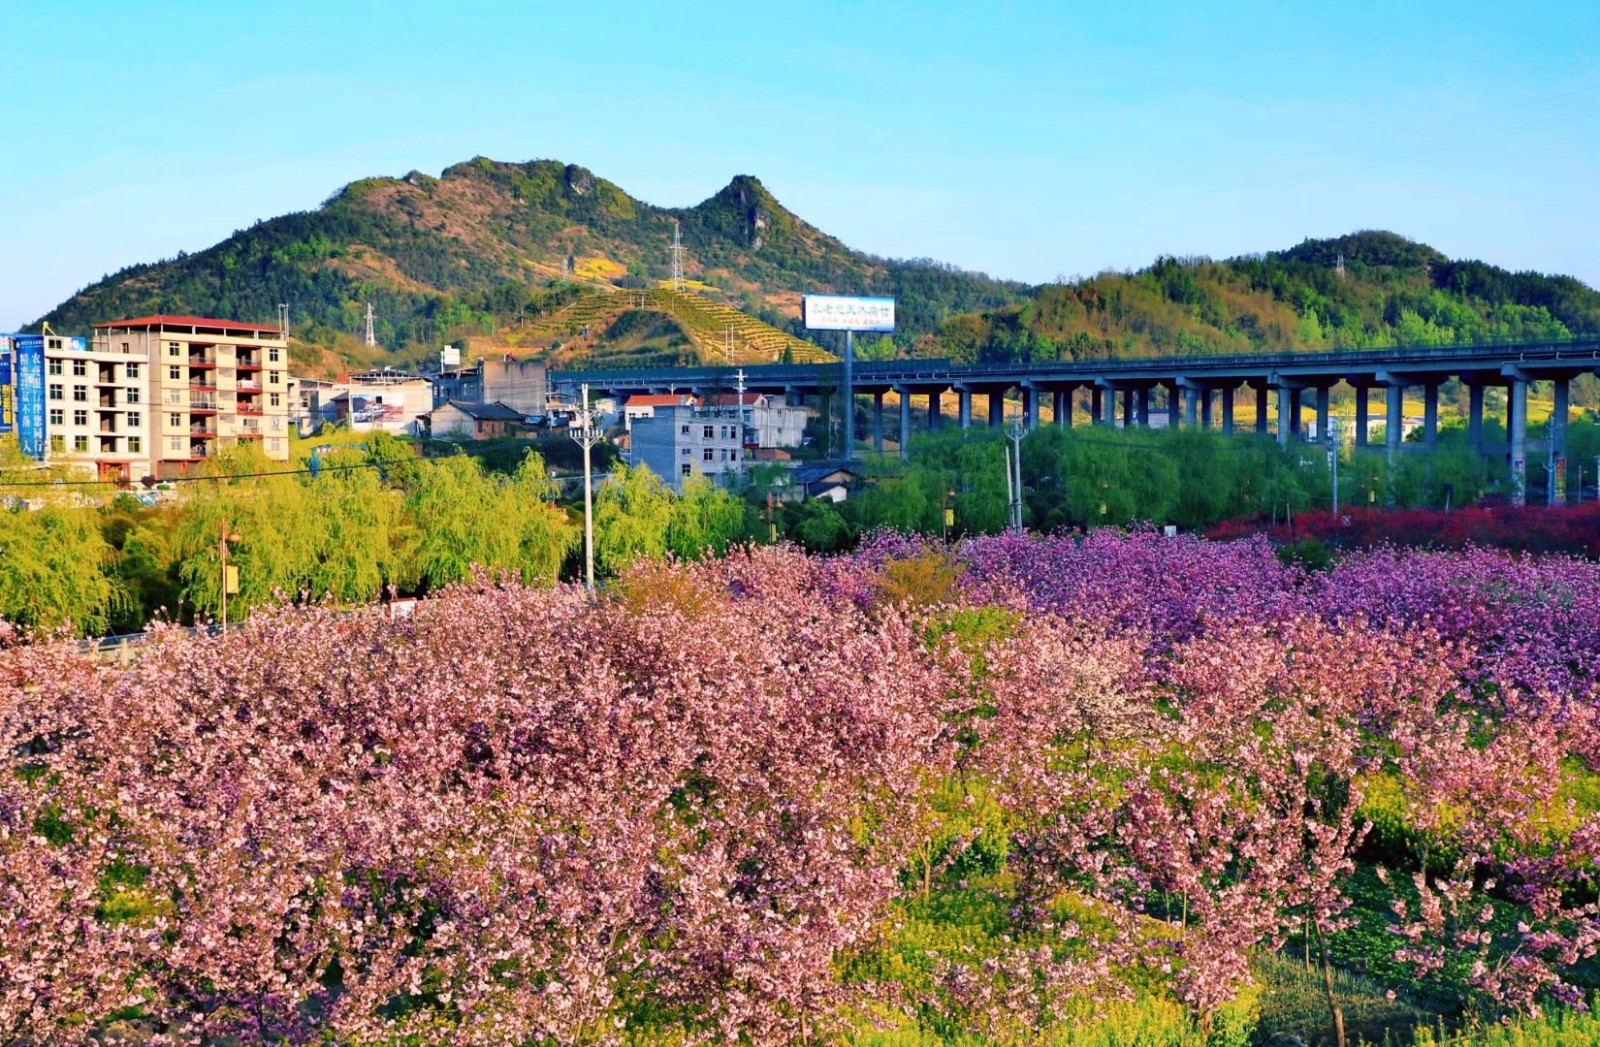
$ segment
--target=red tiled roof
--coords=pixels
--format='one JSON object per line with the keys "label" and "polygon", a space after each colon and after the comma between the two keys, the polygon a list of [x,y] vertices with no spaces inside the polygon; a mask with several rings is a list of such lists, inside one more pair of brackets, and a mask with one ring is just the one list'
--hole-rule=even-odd
{"label": "red tiled roof", "polygon": [[678,406],[687,400],[692,403],[694,399],[688,394],[636,394],[628,398],[625,403],[625,408],[668,406]]}
{"label": "red tiled roof", "polygon": [[249,324],[230,320],[200,317],[159,314],[92,325],[97,329],[119,327],[135,328],[140,327],[185,326],[212,328],[228,331],[271,332],[275,334],[280,331],[275,324]]}

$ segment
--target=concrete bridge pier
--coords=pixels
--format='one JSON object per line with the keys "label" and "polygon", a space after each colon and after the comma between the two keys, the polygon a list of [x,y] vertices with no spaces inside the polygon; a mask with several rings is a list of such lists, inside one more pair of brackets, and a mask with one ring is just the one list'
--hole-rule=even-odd
{"label": "concrete bridge pier", "polygon": [[1234,428],[1234,387],[1230,385],[1221,388],[1220,395],[1221,429],[1225,435],[1232,435]]}
{"label": "concrete bridge pier", "polygon": [[1269,432],[1268,415],[1268,388],[1265,382],[1255,384],[1255,431],[1261,435],[1265,435]]}
{"label": "concrete bridge pier", "polygon": [[1169,382],[1164,384],[1166,399],[1167,427],[1175,429],[1180,425],[1181,411],[1181,395],[1179,385],[1175,382]]}
{"label": "concrete bridge pier", "polygon": [[961,431],[965,434],[971,427],[972,394],[970,388],[958,385],[956,389],[958,400],[958,418]]}
{"label": "concrete bridge pier", "polygon": [[1368,434],[1369,418],[1369,393],[1370,387],[1361,383],[1352,383],[1355,393],[1355,425],[1354,444],[1358,447],[1367,447],[1369,440]]}
{"label": "concrete bridge pier", "polygon": [[[1566,440],[1568,425],[1570,390],[1568,377],[1562,376],[1553,379],[1553,409],[1548,428],[1548,436],[1551,459],[1557,469],[1565,469]],[[1553,474],[1547,484],[1547,502],[1552,506],[1557,504],[1557,485]]]}
{"label": "concrete bridge pier", "polygon": [[1055,422],[1058,427],[1065,428],[1072,428],[1072,391],[1068,389],[1058,389],[1053,392],[1052,410]]}
{"label": "concrete bridge pier", "polygon": [[911,433],[910,400],[910,389],[904,386],[894,386],[895,390],[898,395],[899,407],[899,456],[902,461],[909,460],[909,446]]}
{"label": "concrete bridge pier", "polygon": [[1102,380],[1099,384],[1103,386],[1100,402],[1100,412],[1099,423],[1107,427],[1115,427],[1116,403],[1117,397],[1115,388]]}
{"label": "concrete bridge pier", "polygon": [[1104,390],[1097,384],[1091,387],[1090,404],[1091,424],[1097,425],[1102,423]]}
{"label": "concrete bridge pier", "polygon": [[1209,387],[1202,387],[1199,391],[1199,424],[1206,429],[1212,428],[1213,420],[1212,404],[1213,400],[1213,390]]}
{"label": "concrete bridge pier", "polygon": [[1397,379],[1386,386],[1386,454],[1388,461],[1392,465],[1401,447],[1404,427],[1403,408],[1404,384]]}
{"label": "concrete bridge pier", "polygon": [[1004,423],[1005,399],[1005,389],[996,389],[987,393],[988,409],[988,422],[991,427],[998,428],[1002,427]]}
{"label": "concrete bridge pier", "polygon": [[1507,365],[1503,371],[1510,380],[1507,410],[1508,449],[1510,457],[1512,497],[1514,505],[1521,506],[1526,504],[1527,398],[1529,376],[1519,368]]}
{"label": "concrete bridge pier", "polygon": [[1468,432],[1469,446],[1479,453],[1483,453],[1483,420],[1485,393],[1485,386],[1480,382],[1473,381],[1469,385],[1469,409]]}
{"label": "concrete bridge pier", "polygon": [[926,426],[930,432],[936,430],[940,425],[942,420],[941,413],[941,392],[936,389],[931,391],[926,395],[928,400]]}
{"label": "concrete bridge pier", "polygon": [[1023,399],[1024,423],[1029,432],[1038,429],[1040,409],[1040,390],[1030,382],[1024,382],[1020,390]]}
{"label": "concrete bridge pier", "polygon": [[1424,413],[1423,442],[1426,447],[1431,450],[1437,447],[1439,386],[1437,383],[1428,383],[1423,386],[1424,394]]}
{"label": "concrete bridge pier", "polygon": [[873,443],[875,452],[881,455],[883,451],[884,413],[884,399],[885,395],[881,390],[873,394],[874,403],[873,420]]}
{"label": "concrete bridge pier", "polygon": [[1198,396],[1199,390],[1191,383],[1185,382],[1182,386],[1183,412],[1183,426],[1191,428],[1198,424]]}
{"label": "concrete bridge pier", "polygon": [[1122,412],[1122,423],[1124,428],[1130,428],[1135,424],[1134,415],[1135,404],[1134,399],[1135,391],[1130,387],[1121,390]]}
{"label": "concrete bridge pier", "polygon": [[1315,405],[1316,419],[1316,439],[1318,443],[1326,443],[1331,414],[1331,385],[1321,384],[1316,387],[1316,401]]}
{"label": "concrete bridge pier", "polygon": [[1137,392],[1136,407],[1136,424],[1142,427],[1149,427],[1151,390],[1150,386],[1140,386]]}

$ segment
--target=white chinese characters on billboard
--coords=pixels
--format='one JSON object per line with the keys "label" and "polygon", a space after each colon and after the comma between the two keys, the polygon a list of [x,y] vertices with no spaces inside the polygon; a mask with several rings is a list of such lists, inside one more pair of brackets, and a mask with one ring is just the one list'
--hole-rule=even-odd
{"label": "white chinese characters on billboard", "polygon": [[838,330],[862,332],[892,332],[895,325],[895,302],[893,298],[816,295],[806,295],[803,300],[803,315],[805,327],[814,330]]}

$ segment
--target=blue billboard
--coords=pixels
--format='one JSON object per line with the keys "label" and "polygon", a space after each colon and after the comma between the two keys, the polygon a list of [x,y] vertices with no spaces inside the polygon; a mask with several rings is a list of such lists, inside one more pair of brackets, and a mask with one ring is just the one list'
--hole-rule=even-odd
{"label": "blue billboard", "polygon": [[46,425],[44,336],[40,335],[11,335],[4,338],[10,345],[10,384],[14,430],[22,453],[38,460],[44,460],[47,446]]}
{"label": "blue billboard", "polygon": [[12,348],[10,336],[0,334],[0,434],[11,433],[14,427],[14,391],[12,361]]}

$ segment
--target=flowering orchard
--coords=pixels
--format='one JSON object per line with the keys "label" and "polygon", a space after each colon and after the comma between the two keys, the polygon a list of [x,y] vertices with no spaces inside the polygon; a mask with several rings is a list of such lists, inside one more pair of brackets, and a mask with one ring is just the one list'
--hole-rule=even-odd
{"label": "flowering orchard", "polygon": [[456,1044],[919,1042],[919,1036],[1002,1041],[1122,1019],[1132,1006],[1182,1007],[1193,1042],[1237,1042],[1252,1026],[1254,959],[1292,943],[1327,973],[1327,1028],[1344,1024],[1333,975],[1378,928],[1377,972],[1405,991],[1426,989],[1463,1019],[1490,1019],[1583,1003],[1600,930],[1594,902],[1600,823],[1588,800],[1600,666],[1600,569],[1581,561],[1520,562],[1498,554],[1365,553],[1317,576],[1280,564],[1267,545],[1098,533],[1087,540],[990,537],[953,550],[891,535],[833,561],[765,548],[693,565],[637,565],[599,599],[487,577],[441,592],[403,622],[301,607],[265,611],[222,638],[159,630],[131,666],[109,667],[66,645],[7,636],[0,662],[0,1041],[9,1042]]}

